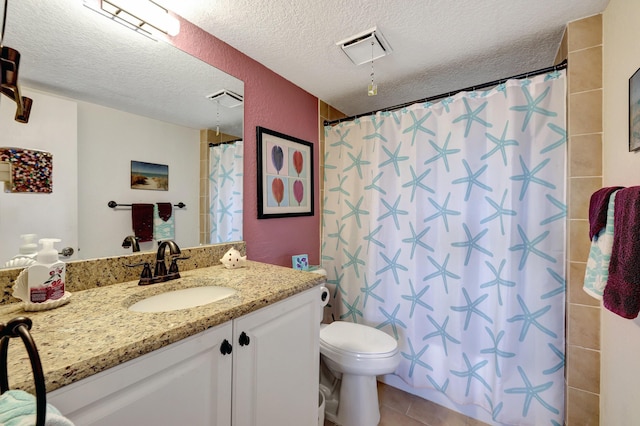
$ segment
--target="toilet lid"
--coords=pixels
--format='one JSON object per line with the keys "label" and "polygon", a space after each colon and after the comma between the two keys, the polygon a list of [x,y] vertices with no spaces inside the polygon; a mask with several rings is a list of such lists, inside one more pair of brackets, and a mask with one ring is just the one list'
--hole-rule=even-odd
{"label": "toilet lid", "polygon": [[320,339],[321,345],[325,345],[331,347],[336,350],[355,354],[368,355],[392,353],[397,350],[397,344],[396,340],[384,332],[369,326],[341,321],[336,321],[322,328],[320,332]]}

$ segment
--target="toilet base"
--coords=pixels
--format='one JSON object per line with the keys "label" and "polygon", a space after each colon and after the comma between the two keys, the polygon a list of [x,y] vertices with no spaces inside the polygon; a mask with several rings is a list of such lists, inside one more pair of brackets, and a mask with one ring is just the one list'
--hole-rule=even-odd
{"label": "toilet base", "polygon": [[337,424],[337,415],[340,393],[340,380],[326,365],[321,358],[320,369],[320,386],[319,384],[320,392],[325,396],[325,418],[335,424]]}
{"label": "toilet base", "polygon": [[374,426],[378,425],[380,418],[376,376],[361,376],[357,375],[343,374],[340,389],[340,401],[338,407],[337,424],[344,426]]}
{"label": "toilet base", "polygon": [[339,378],[321,361],[321,374],[320,389],[325,397],[325,418],[337,425],[344,426],[374,426],[378,425],[380,418],[376,376],[368,376],[345,374],[338,374]]}

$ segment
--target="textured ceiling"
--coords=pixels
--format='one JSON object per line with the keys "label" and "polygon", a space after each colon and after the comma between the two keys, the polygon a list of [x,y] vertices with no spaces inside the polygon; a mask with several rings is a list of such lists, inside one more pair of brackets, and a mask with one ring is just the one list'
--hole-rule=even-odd
{"label": "textured ceiling", "polygon": [[[273,0],[159,0],[167,7],[316,96],[349,115],[367,112],[518,74],[552,65],[558,49],[566,23],[602,12],[609,0],[298,0],[293,1]],[[378,85],[378,96],[367,97],[371,68],[369,64],[354,66],[335,43],[375,26],[380,29],[393,49],[393,53],[374,62],[375,80]]]}
{"label": "textured ceiling", "polygon": [[[372,111],[552,65],[567,22],[603,12],[609,0],[237,0],[155,0],[314,95],[349,115]],[[80,99],[196,128],[214,127],[215,111],[211,101],[203,100],[206,95],[223,88],[242,93],[243,83],[164,43],[152,41],[106,19],[82,5],[82,0],[10,0],[4,44],[20,51],[22,55],[20,80],[23,84]],[[391,54],[374,62],[378,96],[366,96],[371,70],[370,64],[354,66],[335,43],[375,26],[382,31],[393,50]],[[197,85],[198,77],[206,79],[208,84]]]}

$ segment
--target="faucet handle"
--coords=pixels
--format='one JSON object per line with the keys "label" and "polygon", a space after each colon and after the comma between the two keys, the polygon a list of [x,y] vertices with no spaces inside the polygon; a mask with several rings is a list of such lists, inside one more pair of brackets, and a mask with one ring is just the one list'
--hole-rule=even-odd
{"label": "faucet handle", "polygon": [[141,274],[141,279],[148,278],[152,278],[152,274],[150,266],[151,265],[147,262],[145,262],[144,265],[143,270]]}
{"label": "faucet handle", "polygon": [[179,271],[177,263],[178,260],[185,260],[190,258],[189,256],[185,257],[172,256],[169,270],[169,274],[177,274],[180,272]]}
{"label": "faucet handle", "polygon": [[140,278],[139,285],[142,285],[149,284],[151,279],[153,278],[149,262],[138,262],[140,263],[124,265],[128,267],[132,267],[143,266],[143,269],[141,273]]}

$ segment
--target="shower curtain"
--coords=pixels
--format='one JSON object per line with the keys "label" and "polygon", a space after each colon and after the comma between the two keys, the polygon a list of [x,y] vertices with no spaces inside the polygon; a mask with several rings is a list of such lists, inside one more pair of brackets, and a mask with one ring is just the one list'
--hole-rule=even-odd
{"label": "shower curtain", "polygon": [[220,144],[210,147],[209,180],[209,193],[210,243],[215,243],[242,240],[243,229],[242,225],[243,207],[243,198],[242,194],[243,182],[243,141],[237,141],[233,143]]}
{"label": "shower curtain", "polygon": [[398,341],[402,361],[395,373],[412,387],[436,389],[457,404],[474,404],[487,410],[496,423],[524,425],[563,424],[564,389],[565,223],[567,210],[565,196],[565,72],[556,72],[527,79],[508,81],[488,91],[460,93],[433,104],[417,104],[396,112],[384,112],[325,128],[325,177],[322,258],[332,296],[329,309],[335,319],[367,324],[388,333]]}

